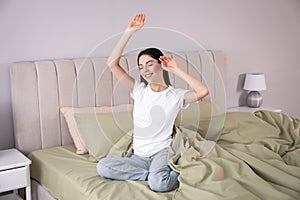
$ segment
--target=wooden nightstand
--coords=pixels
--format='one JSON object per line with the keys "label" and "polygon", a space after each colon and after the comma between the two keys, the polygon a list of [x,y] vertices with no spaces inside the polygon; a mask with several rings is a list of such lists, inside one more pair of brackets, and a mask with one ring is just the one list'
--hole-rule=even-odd
{"label": "wooden nightstand", "polygon": [[31,164],[31,160],[30,160],[16,149],[7,149],[9,150],[4,150],[0,151],[0,193],[8,191],[14,191],[14,193],[10,194],[0,195],[0,200],[5,199],[9,199],[7,200],[14,199],[12,200],[19,199],[21,198],[17,195],[17,189],[24,188],[26,188],[26,200],[31,200],[30,174],[29,165]]}
{"label": "wooden nightstand", "polygon": [[266,110],[274,112],[281,112],[281,109],[274,108],[270,107],[265,107],[253,108],[245,106],[238,106],[240,107],[235,107],[227,108],[227,112],[254,112],[260,110]]}

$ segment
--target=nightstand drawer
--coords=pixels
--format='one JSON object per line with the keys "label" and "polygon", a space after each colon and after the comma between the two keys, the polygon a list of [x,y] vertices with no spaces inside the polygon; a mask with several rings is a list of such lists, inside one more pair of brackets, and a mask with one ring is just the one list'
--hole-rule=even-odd
{"label": "nightstand drawer", "polygon": [[3,192],[16,189],[26,187],[30,185],[28,177],[29,175],[29,171],[28,166],[24,166],[26,167],[23,167],[12,169],[1,171],[0,172],[0,192]]}

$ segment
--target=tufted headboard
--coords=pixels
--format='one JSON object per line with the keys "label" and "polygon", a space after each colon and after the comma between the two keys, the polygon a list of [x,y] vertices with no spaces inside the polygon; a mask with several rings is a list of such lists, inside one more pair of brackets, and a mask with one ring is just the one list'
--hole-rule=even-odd
{"label": "tufted headboard", "polygon": [[[131,102],[129,92],[120,86],[106,66],[106,58],[86,58],[31,61],[13,63],[10,69],[11,79],[12,101],[15,143],[17,148],[26,154],[34,150],[70,144],[72,141],[64,118],[60,112],[60,108],[65,106],[80,107],[106,106],[124,104]],[[174,57],[181,67],[189,73],[199,78],[203,77],[210,90],[210,98],[218,98],[218,96],[225,96],[224,85],[226,82],[226,60],[223,51],[190,51],[192,52],[165,53]],[[132,76],[139,80],[139,74],[136,62],[136,55],[128,55],[121,58],[122,65],[129,73]],[[188,88],[187,84],[179,78],[171,74],[170,76],[173,87]]]}

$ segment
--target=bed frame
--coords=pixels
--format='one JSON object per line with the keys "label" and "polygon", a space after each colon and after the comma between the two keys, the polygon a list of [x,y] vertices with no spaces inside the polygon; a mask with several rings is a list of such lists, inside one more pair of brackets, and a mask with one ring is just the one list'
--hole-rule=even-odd
{"label": "bed frame", "polygon": [[[108,106],[113,105],[126,104],[131,102],[129,92],[120,86],[106,66],[106,58],[86,58],[30,61],[13,63],[10,69],[11,77],[12,102],[15,144],[16,148],[25,154],[35,150],[71,144],[73,143],[64,118],[60,112],[60,108],[65,106],[82,107]],[[167,55],[173,56],[182,68],[194,76],[199,78],[204,77],[204,82],[208,85],[210,92],[209,98],[214,99],[221,99],[225,96],[224,83],[226,83],[226,61],[225,54],[221,51],[188,51],[184,52],[174,53],[166,52]],[[121,58],[122,65],[130,75],[139,80],[139,74],[136,62],[136,55],[126,55]],[[36,182],[32,182],[33,199],[54,199]],[[173,86],[188,89],[188,85],[178,77],[170,75],[171,82]]]}

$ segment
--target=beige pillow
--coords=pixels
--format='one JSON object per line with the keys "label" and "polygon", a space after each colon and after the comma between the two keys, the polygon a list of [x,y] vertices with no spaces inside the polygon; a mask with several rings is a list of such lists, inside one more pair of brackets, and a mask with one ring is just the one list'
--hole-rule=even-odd
{"label": "beige pillow", "polygon": [[79,154],[83,154],[88,153],[88,148],[87,148],[84,140],[83,135],[80,131],[80,130],[75,119],[75,114],[87,114],[91,116],[95,116],[95,114],[101,114],[101,113],[105,114],[110,114],[116,112],[132,112],[133,108],[133,104],[126,104],[122,105],[115,106],[93,107],[76,108],[70,107],[63,107],[60,109],[64,116],[71,136],[73,140],[74,144],[76,148],[76,153]]}

